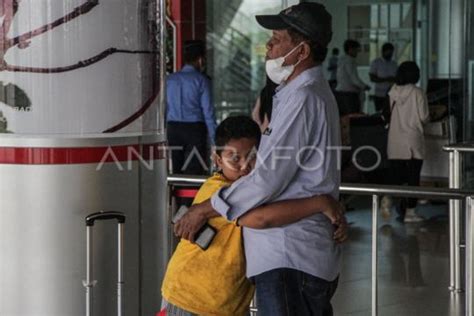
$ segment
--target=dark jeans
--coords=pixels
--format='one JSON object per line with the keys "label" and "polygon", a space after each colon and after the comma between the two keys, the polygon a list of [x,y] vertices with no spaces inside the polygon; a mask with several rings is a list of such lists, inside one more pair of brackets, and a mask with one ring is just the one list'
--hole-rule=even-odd
{"label": "dark jeans", "polygon": [[172,170],[174,174],[188,174],[199,175],[208,174],[207,170],[204,169],[208,167],[207,140],[207,126],[203,123],[195,123],[167,122],[167,129],[168,143],[171,148]]}
{"label": "dark jeans", "polygon": [[263,316],[304,316],[308,315],[321,316],[333,316],[333,311],[330,301],[335,292],[338,282],[338,278],[331,282],[316,277],[297,270],[284,268],[267,271],[253,278],[256,286],[258,315]]}
{"label": "dark jeans", "polygon": [[361,110],[361,104],[360,97],[359,93],[353,92],[348,92],[336,91],[335,94],[336,100],[338,105],[339,111],[340,116],[343,116],[347,114],[355,113],[359,113]]}
{"label": "dark jeans", "polygon": [[[419,186],[420,182],[420,177],[423,160],[419,159],[395,160],[391,159],[389,162],[391,171],[391,175],[390,179],[389,184],[396,185],[400,185]],[[417,198],[406,198],[401,201],[401,211],[399,212],[402,217],[404,216],[404,205],[408,208],[415,208],[417,204]]]}

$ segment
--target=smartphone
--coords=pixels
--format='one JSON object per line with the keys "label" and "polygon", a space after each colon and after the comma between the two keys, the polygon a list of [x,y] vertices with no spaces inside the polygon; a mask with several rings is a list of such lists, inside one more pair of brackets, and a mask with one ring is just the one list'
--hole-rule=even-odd
{"label": "smartphone", "polygon": [[[213,227],[206,223],[198,232],[195,237],[195,242],[201,249],[206,250],[210,245],[217,232]],[[187,213],[189,209],[184,205],[182,205],[175,214],[172,219],[172,223],[175,224]]]}

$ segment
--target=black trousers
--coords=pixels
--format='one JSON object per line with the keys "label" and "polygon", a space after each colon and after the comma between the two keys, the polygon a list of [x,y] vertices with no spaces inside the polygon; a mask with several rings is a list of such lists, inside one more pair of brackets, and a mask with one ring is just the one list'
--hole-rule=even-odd
{"label": "black trousers", "polygon": [[172,163],[172,173],[177,174],[182,174],[203,175],[208,174],[209,167],[207,149],[207,126],[203,123],[168,122],[167,124],[168,144],[170,148]]}
{"label": "black trousers", "polygon": [[339,111],[340,116],[343,116],[347,114],[355,113],[359,113],[361,110],[361,104],[360,97],[359,93],[355,92],[348,92],[336,91],[335,94],[336,100],[338,105]]}
{"label": "black trousers", "polygon": [[[396,185],[400,185],[419,186],[420,182],[420,177],[423,160],[419,159],[408,159],[406,160],[389,160],[391,174],[389,184]],[[405,198],[402,202],[402,204],[405,203],[407,208],[415,208],[417,204],[417,198]],[[404,215],[403,211],[400,215]]]}

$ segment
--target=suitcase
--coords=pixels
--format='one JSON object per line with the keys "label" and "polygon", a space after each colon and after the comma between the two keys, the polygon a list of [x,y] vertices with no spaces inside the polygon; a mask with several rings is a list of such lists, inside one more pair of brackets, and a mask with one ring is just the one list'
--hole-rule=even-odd
{"label": "suitcase", "polygon": [[92,291],[97,282],[96,280],[93,280],[92,261],[92,252],[93,247],[92,238],[92,228],[96,220],[103,220],[116,219],[118,223],[118,263],[117,298],[117,315],[122,316],[123,310],[122,302],[123,274],[123,230],[126,217],[122,212],[99,212],[88,215],[85,220],[86,226],[86,240],[87,244],[86,251],[86,280],[83,281],[83,284],[86,289],[86,316],[92,316]]}

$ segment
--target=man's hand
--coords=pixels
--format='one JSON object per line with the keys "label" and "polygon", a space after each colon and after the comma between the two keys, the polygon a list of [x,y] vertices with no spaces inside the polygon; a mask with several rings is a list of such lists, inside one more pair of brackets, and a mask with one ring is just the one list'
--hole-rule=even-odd
{"label": "man's hand", "polygon": [[210,200],[205,201],[205,202],[191,206],[187,213],[174,225],[174,232],[177,237],[181,237],[194,243],[197,232],[202,228],[209,218],[214,217],[220,215],[215,212],[211,205]]}
{"label": "man's hand", "polygon": [[332,224],[336,226],[336,229],[333,236],[337,243],[341,243],[345,241],[348,237],[348,228],[347,221],[345,217],[345,209],[342,203],[339,202],[332,198],[328,198],[328,203],[329,207],[322,213],[329,218]]}
{"label": "man's hand", "polygon": [[342,216],[342,217],[339,222],[334,224],[336,227],[333,237],[337,243],[342,243],[348,239],[348,225],[345,216]]}
{"label": "man's hand", "polygon": [[327,196],[326,200],[326,204],[328,205],[322,213],[327,217],[328,217],[332,224],[335,224],[339,222],[344,215],[345,211],[343,206],[340,202],[329,196]]}

